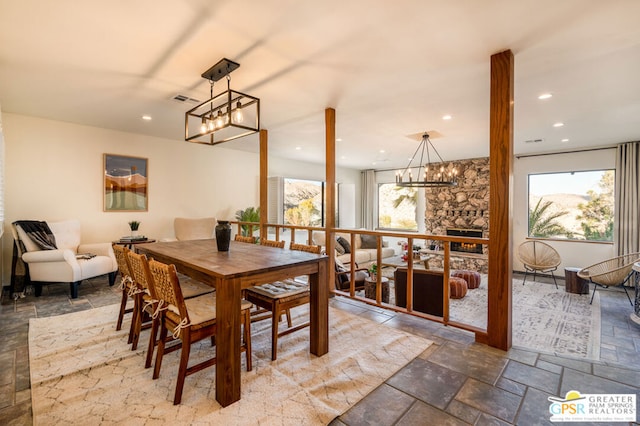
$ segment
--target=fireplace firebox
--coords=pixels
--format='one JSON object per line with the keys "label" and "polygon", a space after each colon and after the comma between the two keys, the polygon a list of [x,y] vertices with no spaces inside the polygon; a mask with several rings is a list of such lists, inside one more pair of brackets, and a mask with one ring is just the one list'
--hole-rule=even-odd
{"label": "fireplace firebox", "polygon": [[[468,243],[451,242],[450,249],[451,251],[467,253],[471,253],[482,254],[483,250],[482,244]],[[483,231],[480,229],[472,229],[450,228],[446,228],[446,236],[472,237],[477,238],[483,238]]]}

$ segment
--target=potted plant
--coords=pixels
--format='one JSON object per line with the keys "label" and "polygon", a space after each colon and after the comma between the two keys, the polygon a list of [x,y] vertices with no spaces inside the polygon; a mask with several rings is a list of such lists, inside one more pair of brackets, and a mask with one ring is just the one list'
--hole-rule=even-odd
{"label": "potted plant", "polygon": [[372,279],[376,279],[377,273],[377,264],[375,263],[373,263],[369,266],[368,271]]}
{"label": "potted plant", "polygon": [[131,232],[131,236],[135,236],[136,235],[140,225],[140,222],[136,220],[128,222]]}
{"label": "potted plant", "polygon": [[[260,211],[259,207],[248,207],[247,209],[241,210],[236,211],[235,218],[240,222],[260,222]],[[241,236],[252,236],[254,231],[258,230],[260,226],[254,225],[241,225]]]}

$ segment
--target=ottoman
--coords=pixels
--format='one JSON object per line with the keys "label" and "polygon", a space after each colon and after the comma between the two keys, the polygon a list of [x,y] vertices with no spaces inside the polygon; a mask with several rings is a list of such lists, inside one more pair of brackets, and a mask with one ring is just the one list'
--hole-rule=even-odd
{"label": "ottoman", "polygon": [[481,277],[479,273],[475,271],[465,270],[455,270],[450,276],[462,278],[467,282],[467,289],[475,289],[479,287],[481,281]]}
{"label": "ottoman", "polygon": [[467,282],[462,278],[452,276],[449,278],[450,294],[450,299],[460,299],[464,297],[467,293]]}

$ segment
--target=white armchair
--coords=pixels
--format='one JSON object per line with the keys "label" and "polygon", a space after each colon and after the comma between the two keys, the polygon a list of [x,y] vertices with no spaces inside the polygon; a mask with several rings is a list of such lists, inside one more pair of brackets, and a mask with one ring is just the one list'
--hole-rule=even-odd
{"label": "white armchair", "polygon": [[[18,254],[27,266],[30,281],[34,283],[36,297],[41,295],[43,282],[69,282],[71,298],[78,298],[78,286],[83,280],[102,275],[109,274],[109,286],[114,284],[118,268],[116,259],[110,243],[80,244],[81,233],[79,220],[69,220],[58,222],[47,222],[55,238],[57,249],[53,250],[41,250],[18,224],[11,227],[18,246]],[[81,258],[82,254],[96,255],[90,258]]]}

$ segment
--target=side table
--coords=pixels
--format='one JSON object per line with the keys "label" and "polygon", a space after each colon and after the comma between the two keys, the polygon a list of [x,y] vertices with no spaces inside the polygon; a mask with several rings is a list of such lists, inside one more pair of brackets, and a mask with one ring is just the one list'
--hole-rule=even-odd
{"label": "side table", "polygon": [[[370,277],[366,277],[365,280],[365,297],[371,299],[376,299],[376,288],[377,280]],[[385,277],[381,277],[382,291],[382,296],[381,301],[384,303],[389,303],[389,279]]]}
{"label": "side table", "polygon": [[116,244],[123,245],[131,250],[134,250],[134,246],[140,244],[153,243],[157,241],[154,239],[145,238],[147,239],[131,240],[120,240],[114,241],[111,243]]}
{"label": "side table", "polygon": [[589,282],[579,277],[577,273],[582,269],[577,267],[565,267],[565,290],[567,293],[584,294],[589,294]]}

